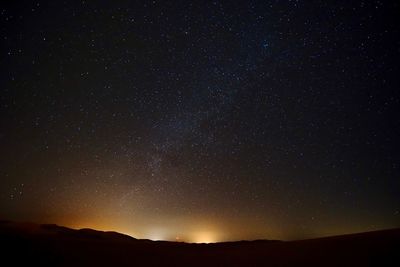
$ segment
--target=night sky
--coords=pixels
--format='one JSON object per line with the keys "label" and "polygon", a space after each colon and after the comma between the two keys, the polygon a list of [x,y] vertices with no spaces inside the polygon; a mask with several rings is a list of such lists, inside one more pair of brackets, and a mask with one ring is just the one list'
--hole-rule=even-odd
{"label": "night sky", "polygon": [[0,5],[1,70],[0,85],[0,217],[4,219],[59,224],[76,228],[86,227],[123,232],[139,238],[209,242],[244,239],[296,239],[398,227],[400,223],[400,55],[400,3],[395,1],[147,1],[142,3],[105,1],[61,1],[35,2],[3,1]]}

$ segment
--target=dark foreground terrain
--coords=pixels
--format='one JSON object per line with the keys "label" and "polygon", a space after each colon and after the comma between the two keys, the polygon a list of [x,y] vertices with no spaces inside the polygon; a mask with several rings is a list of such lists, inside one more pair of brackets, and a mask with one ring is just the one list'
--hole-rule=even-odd
{"label": "dark foreground terrain", "polygon": [[191,244],[172,242],[158,242],[146,240],[140,240],[121,234],[113,232],[104,232],[87,229],[75,230],[55,225],[41,225],[26,223],[17,223],[6,221],[0,221],[1,266],[189,266],[336,266],[400,266],[400,229],[387,230],[315,239],[296,241],[246,241],[210,244]]}

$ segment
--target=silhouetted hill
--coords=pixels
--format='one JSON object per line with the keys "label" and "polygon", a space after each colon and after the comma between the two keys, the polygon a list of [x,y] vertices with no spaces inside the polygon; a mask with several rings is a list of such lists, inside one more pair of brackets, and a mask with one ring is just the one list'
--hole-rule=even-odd
{"label": "silhouetted hill", "polygon": [[61,226],[54,224],[42,224],[42,225],[31,223],[16,223],[8,221],[0,221],[0,235],[11,237],[28,238],[39,238],[62,239],[94,239],[108,241],[132,241],[136,239],[128,235],[125,235],[117,232],[109,231],[101,231],[90,229],[81,229],[77,230]]}
{"label": "silhouetted hill", "polygon": [[227,242],[211,244],[193,244],[161,241],[139,240],[129,236],[114,232],[106,232],[89,229],[76,230],[52,224],[15,223],[8,221],[0,221],[0,240],[2,255],[2,262],[17,266],[163,266],[400,266],[398,253],[400,246],[400,229],[396,229],[296,241],[270,241],[266,240]]}

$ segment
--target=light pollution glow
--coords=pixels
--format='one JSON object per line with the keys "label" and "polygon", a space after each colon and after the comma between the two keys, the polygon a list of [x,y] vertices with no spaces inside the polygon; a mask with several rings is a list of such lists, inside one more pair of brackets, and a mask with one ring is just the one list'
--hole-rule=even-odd
{"label": "light pollution glow", "polygon": [[[210,222],[210,219],[204,220],[198,217],[188,218],[180,220],[172,220],[164,219],[164,223],[157,222],[153,223],[151,219],[145,220],[138,220],[136,224],[133,219],[114,216],[110,215],[106,216],[100,215],[87,214],[87,217],[71,216],[62,216],[49,218],[52,222],[76,229],[85,228],[90,228],[105,231],[114,231],[126,234],[139,239],[143,239],[173,241],[195,243],[209,243],[240,240],[269,239],[276,239],[287,240],[303,238],[302,236],[293,236],[288,233],[284,225],[271,227],[254,223],[257,227],[246,228],[242,225],[249,225],[250,220],[246,222],[240,221],[236,224],[227,218],[219,221]],[[373,230],[386,227],[385,225],[373,227],[366,225],[349,225],[344,222],[328,225],[324,228],[315,228],[313,232],[309,232],[305,237],[313,237],[335,235]],[[38,221],[42,223],[48,223],[48,221]]]}
{"label": "light pollution glow", "polygon": [[[175,232],[170,229],[159,227],[153,227],[149,226],[144,232],[134,231],[128,227],[120,225],[114,225],[110,223],[108,224],[103,221],[99,221],[95,223],[91,223],[82,221],[78,221],[70,222],[66,221],[59,224],[61,224],[76,229],[86,228],[90,228],[103,231],[114,231],[129,235],[136,238],[143,239],[149,239],[155,241],[175,241],[179,242],[200,243],[213,243],[223,241],[220,234],[216,231],[199,229],[188,232],[183,232],[175,231]],[[206,227],[205,229],[210,229]]]}
{"label": "light pollution glow", "polygon": [[[106,231],[117,231],[141,239],[177,241],[197,243],[207,243],[227,241],[261,239],[275,239],[286,240],[351,233],[394,227],[397,225],[370,225],[367,221],[373,221],[373,217],[357,218],[355,214],[348,214],[348,218],[354,216],[352,225],[349,225],[348,220],[341,220],[332,216],[324,218],[317,224],[300,223],[296,226],[271,205],[268,214],[262,215],[256,213],[249,209],[243,209],[239,215],[230,209],[216,210],[212,208],[199,210],[190,210],[186,209],[176,210],[171,208],[173,203],[179,201],[171,198],[170,202],[158,200],[154,197],[148,197],[148,190],[137,191],[121,186],[110,189],[110,187],[99,188],[97,194],[81,190],[82,187],[91,188],[95,186],[81,183],[78,187],[72,184],[67,190],[58,193],[56,198],[49,197],[48,201],[43,204],[45,212],[31,218],[15,218],[15,220],[32,220],[39,223],[53,223],[77,229],[82,228],[89,228]],[[61,210],[56,203],[68,203]],[[241,205],[233,200],[229,200],[231,205]],[[28,210],[30,206],[22,206]]]}
{"label": "light pollution glow", "polygon": [[[209,205],[204,205],[209,209],[174,209],[172,204],[178,203],[179,199],[170,198],[166,201],[161,201],[154,197],[148,196],[154,193],[143,187],[139,192],[129,187],[120,186],[97,188],[97,194],[81,189],[96,187],[91,184],[80,183],[71,185],[53,197],[49,195],[48,200],[42,204],[44,212],[31,217],[16,217],[15,220],[23,220],[41,223],[53,223],[77,229],[82,228],[89,228],[106,231],[114,231],[124,233],[139,239],[164,240],[197,243],[206,243],[241,240],[264,239],[274,239],[287,240],[334,235],[396,227],[396,225],[381,224],[371,225],[367,222],[374,221],[374,217],[357,217],[357,214],[348,214],[347,218],[351,218],[353,223],[349,225],[348,220],[337,218],[333,215],[320,219],[318,225],[300,221],[297,226],[271,205],[268,209],[269,213],[261,214],[249,209],[242,208],[240,214],[231,209],[216,210]],[[232,199],[226,205],[231,207],[241,204]],[[58,203],[67,203],[61,210]],[[204,198],[205,204],[213,199]],[[29,204],[22,207],[29,211]],[[80,175],[72,175],[76,178]]]}

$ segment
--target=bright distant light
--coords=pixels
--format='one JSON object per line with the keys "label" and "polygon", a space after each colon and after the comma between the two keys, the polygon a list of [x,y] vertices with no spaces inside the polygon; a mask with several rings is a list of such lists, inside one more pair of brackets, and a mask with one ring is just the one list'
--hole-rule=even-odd
{"label": "bright distant light", "polygon": [[147,238],[154,241],[161,240],[166,240],[167,238],[167,232],[162,229],[153,229],[146,235],[146,239]]}
{"label": "bright distant light", "polygon": [[194,243],[213,243],[217,242],[217,240],[215,234],[211,232],[207,231],[203,232],[199,232],[194,235],[193,240]]}

